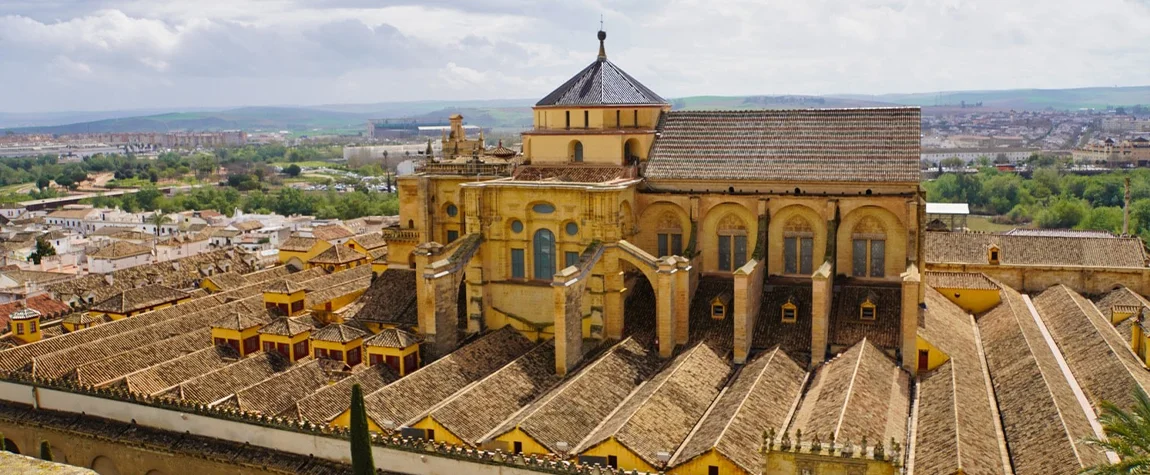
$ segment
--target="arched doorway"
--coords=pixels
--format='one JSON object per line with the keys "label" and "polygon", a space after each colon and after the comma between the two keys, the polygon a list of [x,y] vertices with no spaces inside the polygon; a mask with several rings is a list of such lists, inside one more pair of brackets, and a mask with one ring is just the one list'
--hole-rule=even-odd
{"label": "arched doorway", "polygon": [[3,441],[5,450],[9,452],[17,454],[22,454],[19,448],[13,440],[6,438],[5,437]]}
{"label": "arched doorway", "polygon": [[657,304],[653,285],[643,272],[629,262],[621,261],[620,267],[624,274],[624,283],[627,290],[624,303],[623,326],[623,337],[630,336],[653,339],[656,332],[656,325]]}
{"label": "arched doorway", "polygon": [[570,152],[572,161],[575,162],[583,162],[584,158],[584,149],[582,143],[579,141],[572,141],[569,152]]}
{"label": "arched doorway", "polygon": [[623,152],[625,164],[630,165],[638,162],[639,158],[639,144],[638,140],[633,138],[627,140],[624,144],[624,148]]}
{"label": "arched doorway", "polygon": [[118,468],[114,462],[110,458],[103,456],[98,456],[93,461],[91,465],[91,469],[101,475],[120,475]]}
{"label": "arched doorway", "polygon": [[555,236],[549,229],[541,229],[535,232],[533,240],[533,267],[534,271],[533,278],[536,280],[544,280],[551,281],[555,273]]}

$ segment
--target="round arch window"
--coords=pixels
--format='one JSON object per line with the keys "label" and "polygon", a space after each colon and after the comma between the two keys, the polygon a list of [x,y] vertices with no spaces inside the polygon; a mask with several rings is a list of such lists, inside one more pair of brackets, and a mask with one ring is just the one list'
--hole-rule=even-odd
{"label": "round arch window", "polygon": [[514,233],[518,233],[522,232],[524,227],[522,222],[518,220],[514,220],[511,224],[511,228]]}
{"label": "round arch window", "polygon": [[454,217],[458,214],[458,210],[455,204],[449,204],[446,208],[446,214],[450,217]]}
{"label": "round arch window", "polygon": [[566,224],[565,229],[566,233],[570,236],[574,236],[578,233],[579,229],[578,225],[574,222],[570,222]]}

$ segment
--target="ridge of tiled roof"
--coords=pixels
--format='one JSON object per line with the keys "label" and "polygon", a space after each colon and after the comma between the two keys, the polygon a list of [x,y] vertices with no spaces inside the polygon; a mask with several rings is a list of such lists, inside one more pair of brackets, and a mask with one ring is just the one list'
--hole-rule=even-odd
{"label": "ridge of tiled roof", "polygon": [[366,233],[353,236],[352,239],[361,246],[370,251],[386,246],[386,241],[380,232],[375,232],[373,233]]}
{"label": "ridge of tiled roof", "polygon": [[155,342],[93,361],[81,364],[76,367],[77,381],[84,384],[106,385],[127,375],[180,357],[211,346],[209,329],[203,328],[186,334]]}
{"label": "ridge of tiled roof", "polygon": [[927,285],[934,288],[954,289],[993,290],[999,290],[999,287],[984,274],[976,272],[929,271],[925,273]]}
{"label": "ridge of tiled roof", "polygon": [[607,60],[605,55],[600,55],[596,60],[538,102],[535,106],[551,106],[568,105],[572,106],[589,105],[666,105],[667,101],[632,77],[613,63]]}
{"label": "ridge of tiled roof", "polygon": [[150,285],[145,287],[133,288],[124,291],[91,307],[91,311],[121,313],[125,313],[181,299],[188,298],[188,293],[162,285]]}
{"label": "ridge of tiled roof", "polygon": [[350,237],[354,235],[352,231],[341,225],[337,224],[332,224],[328,225],[323,225],[314,227],[312,233],[315,238],[325,241],[328,241]]}
{"label": "ridge of tiled roof", "polygon": [[230,271],[205,277],[205,280],[209,280],[222,289],[231,289],[244,286],[247,282],[242,275],[234,271]]}
{"label": "ridge of tiled roof", "polygon": [[909,395],[910,377],[878,347],[865,339],[818,367],[788,430],[802,430],[803,434],[813,436],[820,433],[825,439],[833,434],[835,440],[857,442],[865,437],[870,441],[886,441],[892,438],[905,446],[907,438],[906,422],[909,415]]}
{"label": "ridge of tiled roof", "polygon": [[777,433],[783,433],[790,413],[797,407],[808,372],[778,347],[760,355],[746,365],[715,402],[693,432],[669,463],[669,467],[678,466],[705,453],[713,448],[750,474],[764,466],[761,454],[756,448],[756,443],[761,443],[763,431],[770,427]]}
{"label": "ridge of tiled roof", "polygon": [[65,315],[72,311],[71,307],[64,303],[54,299],[48,294],[40,294],[21,301],[16,301],[0,304],[0,328],[7,328],[11,315],[20,309],[27,308],[31,309],[39,313],[40,318],[45,319],[54,319]]}
{"label": "ridge of tiled roof", "polygon": [[307,293],[305,300],[305,307],[311,308],[354,293],[364,291],[371,285],[371,276],[363,276],[340,284],[312,292]]}
{"label": "ridge of tiled roof", "polygon": [[262,287],[262,291],[266,292],[288,294],[299,292],[308,289],[305,285],[289,277],[286,277],[274,280]]}
{"label": "ridge of tiled roof", "polygon": [[[1101,297],[1095,304],[1098,309],[1108,316],[1110,311],[1116,306],[1138,306],[1150,309],[1150,301],[1125,286],[1122,286]],[[1132,333],[1133,318],[1127,318],[1115,324],[1115,327],[1123,337],[1125,341],[1131,341]]]}
{"label": "ridge of tiled roof", "polygon": [[428,415],[454,435],[469,444],[477,447],[484,435],[562,379],[555,372],[555,357],[554,340],[549,340],[516,359],[465,389],[453,395],[433,408]]}
{"label": "ridge of tiled roof", "polygon": [[917,402],[918,410],[914,428],[915,440],[909,447],[914,453],[916,472],[931,473],[1004,473],[1004,461],[1007,457],[1005,440],[1001,440],[989,376],[984,369],[974,318],[934,289],[929,288],[925,290],[927,304],[923,325],[919,327],[919,335],[948,356],[949,360],[931,372],[920,373],[917,389]]}
{"label": "ridge of tiled roof", "polygon": [[214,345],[209,347],[135,372],[124,376],[122,385],[132,393],[155,396],[170,390],[185,381],[193,379],[225,366],[235,361],[239,356],[231,347]]}
{"label": "ridge of tiled roof", "polygon": [[663,363],[656,353],[633,337],[629,337],[610,348],[601,355],[588,363],[552,390],[487,434],[483,440],[490,440],[516,428],[522,430],[539,443],[553,452],[557,452],[556,441],[567,441],[571,444],[576,444],[591,433],[643,382],[653,376]]}
{"label": "ridge of tiled roof", "polygon": [[382,330],[378,333],[364,340],[364,345],[371,346],[394,348],[403,349],[422,342],[424,340],[417,335],[397,328],[387,328]]}
{"label": "ridge of tiled roof", "polygon": [[706,180],[710,181],[916,183],[920,182],[920,112],[918,108],[901,107],[895,108],[708,111],[673,111],[665,114],[660,133],[653,146],[644,174],[649,180]]}
{"label": "ridge of tiled roof", "polygon": [[324,370],[320,362],[309,357],[296,362],[296,364],[284,371],[276,373],[246,388],[236,391],[234,395],[221,406],[256,412],[264,415],[275,416],[291,407],[300,399],[314,391],[325,386],[329,381],[329,375]]}
{"label": "ridge of tiled roof", "polygon": [[216,320],[210,325],[214,328],[220,328],[241,331],[266,324],[265,314],[260,314],[248,312],[242,312],[238,310],[222,318]]}
{"label": "ridge of tiled roof", "polygon": [[311,335],[312,340],[346,343],[367,336],[369,333],[362,330],[345,324],[337,323],[328,325],[313,332]]}
{"label": "ridge of tiled roof", "polygon": [[365,396],[365,405],[369,417],[378,424],[384,424],[388,421],[398,424],[404,424],[468,385],[492,373],[528,351],[536,345],[510,326],[506,326],[489,333],[435,361],[422,367],[399,380]]}
{"label": "ridge of tiled roof", "polygon": [[632,393],[624,403],[593,432],[576,446],[575,452],[582,452],[612,437],[652,466],[658,466],[657,453],[661,451],[675,452],[688,437],[693,429],[717,397],[730,374],[731,368],[726,359],[706,343],[699,343],[678,355],[667,367]]}
{"label": "ridge of tiled roof", "polygon": [[[901,287],[861,285],[842,285],[833,298],[833,308],[831,317],[830,340],[831,344],[849,347],[865,339],[870,343],[884,349],[898,349],[901,338]],[[868,299],[876,306],[874,321],[865,321],[860,319],[859,310],[861,304]]]}
{"label": "ridge of tiled roof", "polygon": [[224,398],[251,385],[290,368],[292,363],[275,352],[261,352],[249,356],[203,375],[183,382],[179,384],[173,394],[178,394],[180,399],[206,404],[218,403]]}
{"label": "ridge of tiled roof", "polygon": [[306,252],[319,241],[319,239],[299,236],[293,236],[279,245],[279,249],[285,251]]}
{"label": "ridge of tiled roof", "polygon": [[294,336],[309,331],[313,330],[313,326],[304,322],[299,321],[290,317],[283,316],[274,319],[269,323],[260,328],[259,333],[286,336]]}
{"label": "ridge of tiled roof", "polygon": [[570,183],[602,183],[635,178],[632,167],[602,165],[566,165],[562,166],[546,165],[525,165],[516,168],[512,178],[517,181],[550,181]]}
{"label": "ridge of tiled roof", "polygon": [[1106,458],[1101,450],[1084,442],[1086,438],[1095,435],[1090,423],[1034,317],[1021,294],[1006,286],[1001,286],[1002,302],[979,318],[977,322],[987,365],[990,373],[1004,433],[1010,448],[1011,460],[1015,473],[1075,473],[1080,468],[1105,462]]}

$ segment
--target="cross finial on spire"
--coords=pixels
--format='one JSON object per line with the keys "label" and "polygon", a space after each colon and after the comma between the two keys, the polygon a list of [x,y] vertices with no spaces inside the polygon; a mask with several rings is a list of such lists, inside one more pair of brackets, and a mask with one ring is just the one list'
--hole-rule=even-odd
{"label": "cross finial on spire", "polygon": [[604,42],[606,37],[606,33],[601,28],[597,35],[600,43],[598,58],[601,60],[605,60],[606,56]]}

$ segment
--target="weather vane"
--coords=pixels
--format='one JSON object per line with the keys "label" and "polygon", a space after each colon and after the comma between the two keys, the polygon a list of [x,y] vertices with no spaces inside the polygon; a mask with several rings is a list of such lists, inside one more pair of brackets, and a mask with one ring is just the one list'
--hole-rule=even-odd
{"label": "weather vane", "polygon": [[603,31],[604,29],[604,25],[603,16],[601,13],[600,24],[600,31]]}

